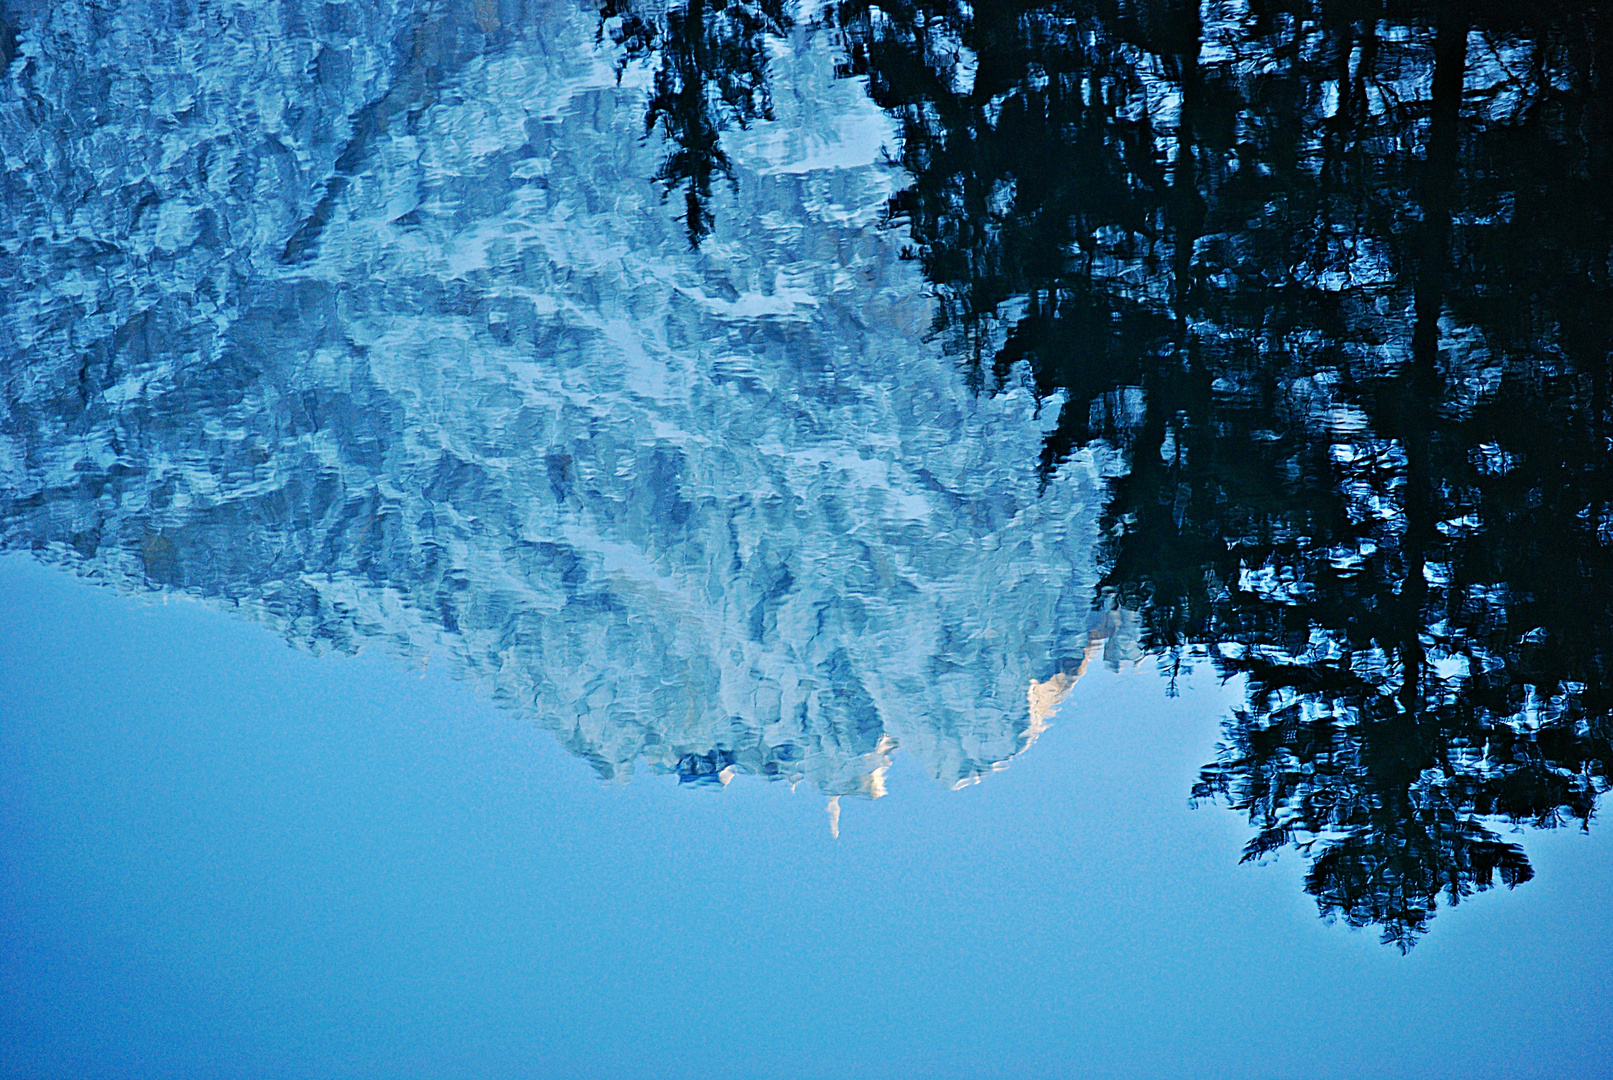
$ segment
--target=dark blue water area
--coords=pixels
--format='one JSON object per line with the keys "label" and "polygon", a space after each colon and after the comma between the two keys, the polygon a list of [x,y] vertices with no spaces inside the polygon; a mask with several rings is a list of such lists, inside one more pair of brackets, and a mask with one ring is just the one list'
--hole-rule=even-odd
{"label": "dark blue water area", "polygon": [[1407,956],[1379,944],[1376,932],[1323,923],[1302,888],[1303,858],[1239,866],[1245,822],[1220,806],[1189,807],[1188,792],[1238,694],[1201,671],[1172,700],[1151,665],[1088,672],[1035,746],[980,784],[950,791],[897,753],[884,799],[844,801],[839,840],[831,838],[822,794],[746,776],[699,792],[655,774],[607,784],[526,719],[490,704],[445,668],[369,649],[357,657],[311,657],[259,627],[182,598],[132,600],[17,555],[0,561],[0,904],[0,1066],[9,1077],[529,1077],[1605,1077],[1613,959],[1613,845],[1601,826],[1522,835],[1536,879],[1441,909],[1434,930]]}

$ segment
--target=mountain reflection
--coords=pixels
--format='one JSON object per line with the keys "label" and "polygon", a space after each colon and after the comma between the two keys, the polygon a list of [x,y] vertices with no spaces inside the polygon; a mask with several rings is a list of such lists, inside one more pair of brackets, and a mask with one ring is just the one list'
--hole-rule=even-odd
{"label": "mountain reflection", "polygon": [[863,2],[810,11],[770,0],[302,4],[173,12],[84,1],[1,17],[0,336],[0,533],[4,543],[126,588],[192,594],[268,623],[305,648],[443,653],[500,700],[532,714],[607,779],[648,766],[711,786],[747,774],[873,797],[898,746],[950,785],[973,782],[1030,746],[1089,659],[1156,655],[1169,673],[1202,662],[1248,690],[1193,793],[1249,816],[1248,859],[1298,847],[1320,909],[1410,948],[1438,906],[1532,873],[1506,824],[1588,826],[1613,761],[1613,386],[1613,85],[1610,17],[1577,4]]}
{"label": "mountain reflection", "polygon": [[1532,876],[1523,850],[1493,832],[1495,822],[1588,825],[1613,759],[1613,492],[1610,388],[1613,149],[1613,22],[1583,5],[1388,3],[840,3],[845,66],[902,125],[902,161],[914,178],[889,204],[941,299],[935,325],[986,390],[1029,384],[1065,402],[1040,459],[1047,475],[1077,447],[1100,440],[1122,450],[1130,467],[1111,484],[1103,531],[1101,597],[1141,613],[1142,645],[1172,665],[1204,658],[1249,691],[1193,794],[1244,810],[1257,830],[1246,859],[1296,845],[1311,860],[1306,885],[1325,914],[1381,930],[1404,950],[1424,931],[1438,900]]}
{"label": "mountain reflection", "polygon": [[[5,544],[126,588],[192,594],[266,623],[306,649],[352,651],[368,643],[446,658],[500,700],[533,716],[606,779],[645,765],[699,785],[747,774],[814,786],[826,796],[877,796],[897,748],[949,785],[975,782],[1033,742],[1098,640],[1119,659],[1124,626],[1090,610],[1098,513],[1097,457],[1071,461],[1042,499],[1033,460],[1046,426],[1030,394],[978,401],[938,351],[914,351],[928,315],[921,278],[876,227],[895,174],[878,156],[884,118],[853,84],[835,81],[828,39],[779,48],[768,64],[794,144],[731,131],[725,161],[745,178],[699,253],[643,181],[663,151],[643,136],[642,89],[620,81],[619,54],[596,42],[597,13],[570,3],[326,8],[292,3],[196,9],[182,19],[137,5],[57,4],[24,21],[0,114],[5,381],[0,426],[0,528]],[[742,24],[738,8],[710,5],[704,32]],[[690,63],[754,55],[702,42]]]}

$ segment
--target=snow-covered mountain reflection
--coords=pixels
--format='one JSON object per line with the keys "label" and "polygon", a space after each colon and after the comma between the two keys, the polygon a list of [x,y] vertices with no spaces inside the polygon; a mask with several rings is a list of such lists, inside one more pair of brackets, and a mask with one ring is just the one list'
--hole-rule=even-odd
{"label": "snow-covered mountain reflection", "polygon": [[0,112],[4,390],[0,418],[0,523],[6,543],[127,589],[183,590],[267,623],[304,648],[351,650],[372,642],[445,654],[501,701],[530,714],[607,778],[643,763],[713,783],[744,773],[812,783],[829,795],[878,793],[893,749],[916,754],[941,781],[963,784],[1003,764],[1034,740],[1096,639],[1120,640],[1091,614],[1099,462],[1077,453],[1040,492],[1036,464],[1050,416],[1027,391],[977,399],[927,333],[932,311],[921,275],[879,215],[900,177],[881,152],[892,131],[856,81],[833,79],[831,45],[799,27],[772,48],[774,123],[724,135],[738,181],[699,252],[649,180],[664,150],[643,128],[646,70],[619,67],[594,13],[561,0],[522,7],[482,0],[436,9],[283,0],[278,3],[63,5],[10,17],[14,55]]}

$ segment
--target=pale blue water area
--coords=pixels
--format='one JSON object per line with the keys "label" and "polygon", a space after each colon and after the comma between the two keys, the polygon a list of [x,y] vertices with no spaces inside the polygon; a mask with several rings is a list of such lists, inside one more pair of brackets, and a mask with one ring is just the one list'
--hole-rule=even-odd
{"label": "pale blue water area", "polygon": [[1194,3],[698,0],[0,0],[0,1070],[13,1077],[1607,1077],[1613,851],[1598,814],[1613,768],[1613,13],[1482,4]]}
{"label": "pale blue water area", "polygon": [[896,761],[887,798],[848,805],[833,841],[819,793],[751,782],[693,793],[666,777],[603,785],[543,734],[434,667],[410,670],[384,655],[317,659],[195,603],[130,603],[14,558],[0,563],[5,817],[4,1062],[10,1075],[795,1077],[1032,1076],[1605,1076],[1613,851],[1602,831],[1532,835],[1536,880],[1512,894],[1491,892],[1440,914],[1437,931],[1405,958],[1363,933],[1321,923],[1297,884],[1301,860],[1239,868],[1240,822],[1221,808],[1189,809],[1185,796],[1231,695],[1202,679],[1170,702],[1146,669],[1085,678],[1034,751],[980,785],[954,792]]}

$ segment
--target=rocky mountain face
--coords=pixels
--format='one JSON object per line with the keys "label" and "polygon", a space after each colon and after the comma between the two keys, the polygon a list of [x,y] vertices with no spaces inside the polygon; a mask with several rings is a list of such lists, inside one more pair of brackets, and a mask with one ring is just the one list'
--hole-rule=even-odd
{"label": "rocky mountain face", "polygon": [[803,22],[770,44],[774,118],[724,136],[737,187],[717,192],[714,230],[697,251],[652,178],[665,148],[643,129],[648,62],[622,61],[594,11],[560,0],[131,2],[4,6],[7,62],[0,110],[0,536],[5,544],[123,589],[185,592],[269,625],[304,649],[350,651],[369,643],[445,657],[500,701],[533,717],[607,778],[642,764],[713,784],[742,773],[811,783],[828,795],[875,794],[897,746],[955,785],[1000,767],[1034,740],[1096,641],[1124,641],[1091,607],[1101,461],[1077,452],[1041,488],[1036,463],[1053,414],[1028,389],[978,397],[929,333],[933,300],[880,212],[902,178],[884,152],[895,133],[857,81],[834,79],[834,44]]}

